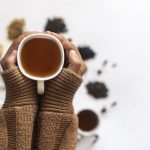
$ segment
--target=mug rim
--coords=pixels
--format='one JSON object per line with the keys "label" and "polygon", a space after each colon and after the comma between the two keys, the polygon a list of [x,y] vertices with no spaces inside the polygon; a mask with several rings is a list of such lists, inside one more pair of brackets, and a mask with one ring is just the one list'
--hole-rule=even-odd
{"label": "mug rim", "polygon": [[78,110],[76,114],[77,114],[77,117],[79,113],[85,110],[89,110],[95,113],[98,118],[98,122],[97,126],[93,129],[89,131],[85,131],[81,129],[78,127],[78,134],[80,135],[87,136],[93,134],[95,134],[96,130],[99,128],[100,124],[100,116],[96,110],[93,109],[95,108],[84,107],[86,108],[80,108],[82,109]]}
{"label": "mug rim", "polygon": [[[18,47],[17,59],[18,65],[19,68],[22,73],[27,77],[33,80],[42,81],[49,80],[57,76],[61,71],[63,67],[64,63],[64,50],[63,46],[59,40],[57,38],[52,35],[51,35],[44,33],[36,33],[32,34],[24,38],[20,43]],[[21,60],[21,56],[20,58],[22,50],[22,49],[25,44],[26,43],[32,39],[34,39],[35,38],[39,38],[48,39],[54,42],[58,45],[61,56],[61,61],[59,67],[55,73],[51,75],[44,77],[40,77],[32,75],[31,75],[25,71],[25,70],[22,65]]]}

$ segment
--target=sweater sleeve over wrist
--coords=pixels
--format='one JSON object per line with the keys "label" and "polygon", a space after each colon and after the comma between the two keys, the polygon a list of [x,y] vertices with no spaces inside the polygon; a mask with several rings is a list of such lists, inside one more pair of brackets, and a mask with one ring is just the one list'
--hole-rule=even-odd
{"label": "sweater sleeve over wrist", "polygon": [[75,73],[68,69],[64,68],[60,74],[55,78],[46,82],[46,91],[42,101],[41,108],[42,111],[46,111],[61,112],[67,112],[72,113],[73,111],[72,101],[75,94],[77,90],[82,82],[82,78]]}
{"label": "sweater sleeve over wrist", "polygon": [[6,98],[3,107],[17,106],[24,105],[30,105],[35,104],[37,103],[36,92],[36,85],[35,81],[31,80],[27,78],[22,74],[18,68],[19,67],[14,67],[14,68],[4,71],[2,74],[3,79],[5,84],[6,90]]}

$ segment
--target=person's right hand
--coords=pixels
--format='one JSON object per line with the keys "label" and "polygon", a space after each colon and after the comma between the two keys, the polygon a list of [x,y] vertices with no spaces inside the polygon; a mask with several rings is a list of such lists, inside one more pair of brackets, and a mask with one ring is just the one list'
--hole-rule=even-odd
{"label": "person's right hand", "polygon": [[77,90],[81,84],[82,82],[82,76],[86,70],[86,66],[83,60],[82,59],[80,54],[78,50],[75,45],[74,46],[71,42],[61,35],[57,34],[53,32],[47,31],[46,33],[56,37],[62,44],[64,48],[65,53],[68,64],[67,68],[63,68],[59,75],[53,79],[45,82],[45,93],[41,102],[41,110],[44,111],[49,111],[63,113],[72,113],[74,112],[73,107],[73,103],[72,105],[73,98]]}
{"label": "person's right hand", "polygon": [[58,39],[62,44],[64,48],[67,59],[68,63],[69,61],[68,69],[72,70],[74,72],[80,76],[82,76],[86,71],[86,65],[81,56],[76,46],[71,42],[63,36],[59,34],[53,32],[47,31],[46,32],[46,33],[52,35]]}

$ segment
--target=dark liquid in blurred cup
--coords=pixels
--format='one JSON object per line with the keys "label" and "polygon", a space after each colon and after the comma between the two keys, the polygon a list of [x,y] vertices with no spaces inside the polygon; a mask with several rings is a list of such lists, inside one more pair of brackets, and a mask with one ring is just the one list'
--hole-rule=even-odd
{"label": "dark liquid in blurred cup", "polygon": [[79,126],[80,130],[87,132],[89,132],[95,129],[99,124],[99,119],[97,115],[94,111],[90,110],[86,109],[88,110],[83,110],[78,113],[79,122]]}

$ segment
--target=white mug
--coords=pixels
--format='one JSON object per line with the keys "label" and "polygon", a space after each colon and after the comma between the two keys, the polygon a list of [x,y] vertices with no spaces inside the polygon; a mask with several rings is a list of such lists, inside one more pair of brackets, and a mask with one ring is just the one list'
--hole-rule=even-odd
{"label": "white mug", "polygon": [[[57,76],[61,71],[63,67],[64,63],[64,50],[62,45],[60,41],[55,37],[51,35],[42,33],[34,33],[36,34],[32,34],[24,38],[19,45],[18,49],[17,58],[18,66],[20,70],[23,74],[24,75],[29,78],[33,80],[36,80],[37,82],[37,90],[38,94],[44,94],[44,81],[49,80]],[[59,67],[57,71],[53,74],[46,77],[40,77],[31,75],[28,73],[26,71],[23,67],[21,59],[21,54],[23,47],[25,44],[27,42],[32,39],[36,39],[34,38],[39,38],[48,39],[54,42],[58,45],[60,51],[61,57],[61,62]],[[42,61],[41,59],[40,61]]]}

